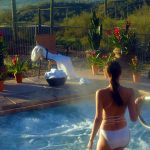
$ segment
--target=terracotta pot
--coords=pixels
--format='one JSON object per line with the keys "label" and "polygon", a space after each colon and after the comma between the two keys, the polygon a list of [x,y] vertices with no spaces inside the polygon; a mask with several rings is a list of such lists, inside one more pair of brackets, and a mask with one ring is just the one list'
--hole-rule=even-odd
{"label": "terracotta pot", "polygon": [[105,67],[103,69],[104,78],[107,79],[108,79],[108,77]]}
{"label": "terracotta pot", "polygon": [[93,65],[91,66],[92,70],[92,74],[94,75],[97,75],[99,72],[99,66],[97,65]]}
{"label": "terracotta pot", "polygon": [[16,73],[18,74],[14,74],[15,78],[17,83],[22,83],[22,79],[23,77],[22,73]]}
{"label": "terracotta pot", "polygon": [[4,81],[1,81],[0,79],[0,91],[1,93],[4,89]]}
{"label": "terracotta pot", "polygon": [[133,82],[135,82],[135,83],[140,81],[140,73],[133,73]]}

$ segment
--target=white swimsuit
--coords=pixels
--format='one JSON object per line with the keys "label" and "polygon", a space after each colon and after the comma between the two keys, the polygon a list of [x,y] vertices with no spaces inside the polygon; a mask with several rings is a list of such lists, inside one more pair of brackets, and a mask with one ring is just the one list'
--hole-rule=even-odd
{"label": "white swimsuit", "polygon": [[119,148],[122,147],[126,147],[128,145],[130,138],[130,134],[129,129],[126,125],[125,127],[117,130],[106,130],[100,129],[100,134],[103,135],[103,136],[107,141],[111,149]]}

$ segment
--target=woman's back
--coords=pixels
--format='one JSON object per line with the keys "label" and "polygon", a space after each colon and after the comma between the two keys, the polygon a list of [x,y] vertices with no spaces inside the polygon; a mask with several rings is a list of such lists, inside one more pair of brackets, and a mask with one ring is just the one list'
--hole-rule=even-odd
{"label": "woman's back", "polygon": [[123,127],[127,124],[124,117],[125,112],[129,102],[131,99],[131,95],[133,94],[133,90],[132,89],[120,86],[118,90],[123,102],[123,105],[119,106],[116,104],[112,97],[112,91],[111,87],[108,87],[104,89],[100,90],[101,94],[100,93],[101,97],[102,98],[98,99],[102,101],[103,109],[103,120],[101,126],[101,128],[109,130],[115,130]]}
{"label": "woman's back", "polygon": [[98,90],[96,92],[96,110],[93,128],[91,134],[88,146],[89,150],[92,150],[93,140],[98,130],[99,130],[99,139],[97,145],[97,150],[107,150],[118,149],[122,149],[128,145],[130,138],[130,134],[125,117],[124,118],[127,107],[130,115],[130,119],[135,122],[137,119],[137,109],[136,105],[134,101],[134,93],[132,89],[121,86],[119,81],[121,73],[121,68],[120,64],[116,61],[111,61],[113,62],[108,63],[106,67],[106,72],[108,76],[109,84],[109,86],[104,89]]}

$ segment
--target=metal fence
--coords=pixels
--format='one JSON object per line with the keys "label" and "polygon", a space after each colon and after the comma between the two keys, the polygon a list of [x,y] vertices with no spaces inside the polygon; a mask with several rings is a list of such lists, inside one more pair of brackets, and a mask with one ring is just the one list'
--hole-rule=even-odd
{"label": "metal fence", "polygon": [[[36,44],[35,37],[37,33],[38,35],[39,29],[38,25],[18,25],[17,28],[16,37],[13,36],[13,31],[11,27],[0,27],[0,31],[2,31],[3,32],[5,36],[4,37],[6,48],[9,55],[16,55],[14,54],[23,55],[30,55],[32,50]],[[68,44],[60,39],[60,37],[63,33],[66,28],[62,27],[54,27],[53,30],[56,36],[56,42],[58,51],[66,55],[72,55],[80,57],[84,57],[83,55],[84,50],[88,49],[87,48],[85,45],[80,45],[82,44],[76,43],[79,41],[79,37],[74,37],[74,39],[72,42],[70,37],[70,41],[68,41]],[[40,30],[40,33],[50,33],[50,27],[48,26],[42,26]]]}
{"label": "metal fence", "polygon": [[[88,29],[84,29],[84,33],[78,33],[78,27],[56,27],[54,28],[53,29],[54,33],[56,36],[57,51],[65,55],[69,55],[72,59],[73,60],[77,60],[73,62],[73,64],[78,66],[80,62],[81,64],[86,63],[85,59],[86,57],[85,52],[88,48],[88,45],[81,44],[80,41],[81,37],[82,37],[88,34]],[[15,55],[15,54],[19,55],[23,55],[24,58],[28,58],[29,60],[31,53],[32,50],[36,44],[35,37],[37,33],[38,35],[39,29],[40,28],[36,25],[26,25],[22,24],[24,25],[18,25],[17,28],[17,33],[15,39],[13,36],[13,31],[11,27],[0,27],[0,31],[3,31],[5,35],[4,37],[7,50],[8,54],[11,55]],[[140,61],[143,65],[142,70],[142,75],[147,77],[148,73],[149,71],[150,73],[150,34],[138,34],[137,37],[138,37],[138,41],[136,47],[135,52],[138,57]],[[69,40],[66,44],[65,42],[60,39],[64,32],[66,32],[71,28],[75,28],[73,29],[77,31],[75,35],[74,34],[70,35]],[[107,51],[111,50],[111,47],[108,41],[107,37],[103,36],[103,40],[105,41],[105,47],[102,47],[101,50]],[[48,26],[42,26],[40,30],[40,32],[45,33],[49,33],[50,31],[50,27]],[[45,62],[42,68],[46,70],[47,69],[47,62]],[[37,65],[39,65],[39,62],[37,62]],[[37,68],[36,71],[37,73]]]}
{"label": "metal fence", "polygon": [[17,34],[15,35],[17,35],[14,39],[13,32],[12,28],[8,26],[9,27],[0,27],[0,29],[4,34],[5,35],[4,38],[7,51],[9,55],[21,54],[24,55],[30,55],[32,47],[35,45],[35,26],[18,26],[17,29]]}
{"label": "metal fence", "polygon": [[[17,31],[15,39],[13,36],[13,32],[11,27],[0,27],[0,31],[3,31],[5,35],[5,41],[8,54],[12,55],[16,54],[23,55],[30,55],[33,48],[36,44],[35,39],[37,32],[39,32],[39,27],[36,25],[31,25],[19,24],[21,25],[17,25]],[[81,44],[80,39],[82,37],[88,34],[88,29],[84,29],[84,33],[78,33],[78,28],[80,27],[54,27],[53,30],[56,36],[56,42],[58,51],[59,51],[64,54],[77,57],[85,57],[85,53],[83,52],[88,49],[88,45]],[[150,63],[150,34],[139,34],[137,35],[138,39],[138,42],[136,46],[136,54],[140,60],[141,62],[145,64]],[[70,28],[74,28],[75,32],[76,31],[75,35],[73,34],[69,36],[67,43],[62,40],[61,41],[61,36],[63,36],[64,32],[67,32]],[[40,32],[45,33],[49,33],[50,31],[50,27],[48,26],[41,26]],[[103,49],[108,50],[111,48],[109,44],[108,42],[107,44],[107,36],[106,38],[104,34],[103,36],[104,41],[105,39],[105,47],[103,47]]]}
{"label": "metal fence", "polygon": [[140,60],[143,64],[150,64],[150,34],[141,34],[137,35],[138,39],[138,43],[136,51],[136,54]]}

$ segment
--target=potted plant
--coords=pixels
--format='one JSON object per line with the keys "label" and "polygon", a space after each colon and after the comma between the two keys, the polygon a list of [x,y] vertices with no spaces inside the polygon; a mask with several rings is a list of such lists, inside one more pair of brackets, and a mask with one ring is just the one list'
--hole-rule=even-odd
{"label": "potted plant", "polygon": [[0,72],[4,73],[5,75],[7,71],[5,66],[4,63],[4,58],[6,54],[6,48],[4,42],[4,36],[3,32],[0,31]]}
{"label": "potted plant", "polygon": [[3,67],[4,65],[4,54],[5,50],[4,43],[4,37],[2,32],[0,32],[0,67]]}
{"label": "potted plant", "polygon": [[103,70],[104,77],[107,79],[106,66],[108,63],[114,60],[114,56],[113,53],[109,52],[111,53],[102,54],[100,57],[101,63],[100,62],[101,67]]}
{"label": "potted plant", "polygon": [[3,73],[0,72],[0,92],[4,90],[4,81],[2,75],[3,77]]}
{"label": "potted plant", "polygon": [[88,55],[87,60],[90,65],[92,70],[92,74],[94,75],[98,74],[99,70],[100,60],[100,56],[99,58],[100,53],[96,53],[96,51],[89,51],[89,57]]}
{"label": "potted plant", "polygon": [[8,72],[13,74],[17,82],[18,83],[22,83],[23,73],[25,71],[27,71],[28,67],[28,62],[22,59],[21,59],[19,55],[14,55],[16,56],[8,57],[6,63],[6,64],[8,71]]}
{"label": "potted plant", "polygon": [[[89,30],[88,33],[88,39],[90,47],[90,50],[86,51],[86,55],[91,65],[93,74],[94,74],[94,75],[98,73],[99,67],[98,65],[99,61],[99,52],[100,42],[102,38],[102,25],[99,18],[96,16],[96,12],[93,10],[91,19],[90,24]],[[94,70],[97,72],[93,72]]]}
{"label": "potted plant", "polygon": [[0,92],[4,90],[4,81],[6,77],[6,72],[0,72]]}
{"label": "potted plant", "polygon": [[133,82],[139,82],[140,81],[141,73],[140,74],[141,70],[141,65],[139,63],[137,56],[134,56],[131,60],[131,65],[133,80]]}
{"label": "potted plant", "polygon": [[113,31],[107,31],[107,34],[110,40],[110,42],[114,48],[113,49],[113,53],[114,53],[116,58],[120,58],[123,55],[127,55],[128,53],[132,53],[132,55],[134,54],[136,42],[136,37],[135,33],[131,30],[130,29],[130,24],[131,26],[130,22],[126,21],[125,28],[115,27],[114,27]]}

